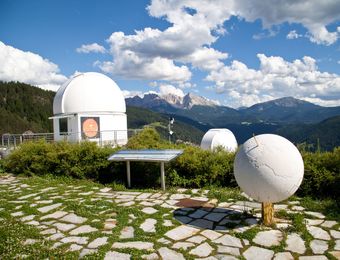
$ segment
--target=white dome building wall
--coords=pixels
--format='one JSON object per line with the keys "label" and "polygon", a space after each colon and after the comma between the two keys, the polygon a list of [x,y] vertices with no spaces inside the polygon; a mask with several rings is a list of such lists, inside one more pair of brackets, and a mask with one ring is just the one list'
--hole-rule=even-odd
{"label": "white dome building wall", "polygon": [[210,129],[203,137],[201,143],[201,149],[208,150],[213,150],[218,147],[220,146],[224,149],[230,152],[235,152],[237,149],[238,145],[236,139],[234,135],[230,130],[226,129]]}
{"label": "white dome building wall", "polygon": [[[53,104],[53,109],[54,115],[53,119],[54,127],[54,137],[55,141],[64,140],[75,142],[85,139],[103,144],[115,144],[122,145],[126,144],[128,139],[126,109],[125,100],[121,90],[113,80],[103,74],[92,72],[79,74],[68,81],[57,91]],[[93,131],[87,131],[90,135],[86,134],[85,127],[85,122],[87,118],[91,122],[88,126],[92,124]],[[61,123],[64,127],[60,127]],[[90,133],[94,133],[92,137]]]}

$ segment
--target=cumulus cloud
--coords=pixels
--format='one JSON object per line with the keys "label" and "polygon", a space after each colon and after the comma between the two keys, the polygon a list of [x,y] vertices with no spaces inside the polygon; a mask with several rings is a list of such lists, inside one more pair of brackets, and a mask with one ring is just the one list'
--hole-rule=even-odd
{"label": "cumulus cloud", "polygon": [[185,95],[183,91],[181,89],[177,88],[172,85],[168,84],[163,84],[159,86],[160,94],[161,96],[165,96],[170,94],[173,95],[177,96],[182,97]]}
{"label": "cumulus cloud", "polygon": [[34,85],[39,87],[45,89],[56,91],[67,79],[64,75],[60,74],[58,66],[50,61],[41,57],[40,55],[30,52],[26,52],[15,48],[11,46],[7,45],[0,41],[0,80],[5,81],[17,81],[26,83]]}
{"label": "cumulus cloud", "polygon": [[339,37],[338,32],[329,32],[326,26],[340,19],[340,4],[338,0],[318,1],[320,0],[306,0],[294,1],[278,0],[274,1],[270,0],[257,1],[247,0],[234,0],[234,9],[238,16],[248,21],[252,22],[258,19],[262,21],[264,28],[270,28],[274,25],[279,25],[286,22],[293,24],[294,23],[303,25],[309,32],[309,38],[313,43],[329,45],[335,43]]}
{"label": "cumulus cloud", "polygon": [[[166,80],[172,83],[189,81],[192,75],[190,67],[209,72],[220,70],[224,65],[223,60],[228,59],[228,54],[217,50],[211,46],[225,33],[224,23],[234,16],[249,22],[261,20],[264,31],[254,36],[256,38],[273,37],[278,33],[281,23],[302,24],[308,31],[307,36],[313,43],[329,45],[335,43],[339,36],[338,30],[331,32],[326,27],[340,19],[340,2],[336,0],[321,1],[317,0],[302,0],[298,1],[272,0],[255,1],[251,0],[217,0],[213,1],[209,0],[152,0],[147,9],[150,16],[166,20],[171,25],[163,30],[151,28],[145,28],[129,35],[122,32],[113,32],[107,41],[110,46],[109,52],[112,56],[112,60],[95,63],[102,71],[126,78],[154,80]],[[92,44],[76,49],[80,52],[104,51],[103,46]],[[293,30],[287,36],[288,40],[302,36]]]}
{"label": "cumulus cloud", "polygon": [[233,61],[230,66],[226,66],[217,71],[213,71],[207,76],[207,80],[215,82],[215,88],[216,92],[226,94],[226,99],[233,107],[244,106],[249,106],[258,103],[285,96],[292,96],[307,100],[312,100],[320,105],[331,104],[335,104],[340,105],[340,75],[319,71],[317,67],[315,59],[308,56],[289,62],[278,56],[272,56],[268,57],[262,53],[257,55],[260,61],[260,69],[256,70],[249,68],[243,63],[239,61]]}
{"label": "cumulus cloud", "polygon": [[299,34],[295,31],[297,30],[293,30],[291,31],[287,34],[286,38],[291,40],[292,39],[296,39],[301,37],[303,36]]}
{"label": "cumulus cloud", "polygon": [[76,52],[81,53],[92,53],[90,52],[97,53],[105,53],[106,51],[106,49],[102,46],[96,43],[91,43],[93,44],[84,44],[80,47],[76,49]]}

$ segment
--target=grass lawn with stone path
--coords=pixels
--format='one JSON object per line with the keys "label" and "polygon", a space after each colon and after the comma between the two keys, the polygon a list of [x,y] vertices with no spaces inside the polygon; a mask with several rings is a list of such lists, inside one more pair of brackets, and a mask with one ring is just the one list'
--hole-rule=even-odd
{"label": "grass lawn with stone path", "polygon": [[85,180],[76,180],[52,177],[17,177],[7,174],[0,174],[0,259],[26,258],[31,259],[87,259],[167,259],[171,260],[192,259],[340,259],[340,231],[339,210],[332,201],[314,201],[310,199],[293,197],[288,201],[275,205],[277,220],[276,226],[270,227],[261,226],[260,217],[261,205],[248,199],[236,189],[171,189],[165,192],[158,190],[118,190],[116,186],[111,187]]}

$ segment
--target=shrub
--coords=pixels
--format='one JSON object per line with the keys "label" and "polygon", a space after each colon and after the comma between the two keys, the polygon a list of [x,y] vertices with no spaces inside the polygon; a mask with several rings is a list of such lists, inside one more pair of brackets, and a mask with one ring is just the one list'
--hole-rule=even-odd
{"label": "shrub", "polygon": [[110,154],[114,151],[112,148],[101,148],[92,142],[83,142],[79,144],[73,144],[65,142],[51,143],[47,143],[43,141],[33,143],[33,142],[24,143],[11,153],[4,161],[4,166],[6,170],[14,174],[37,175],[44,175],[48,174],[59,175],[63,175],[78,178],[98,179],[101,171],[107,169],[110,163],[107,159]]}
{"label": "shrub", "polygon": [[304,195],[308,195],[314,197],[331,197],[337,200],[337,201],[340,206],[340,146],[331,152],[324,152],[322,153],[318,152],[314,153],[308,152],[302,152],[303,160],[304,158],[305,172],[304,179],[300,188],[297,194]]}
{"label": "shrub", "polygon": [[223,186],[235,186],[236,184],[233,173],[233,163],[235,154],[224,151],[222,149],[218,149],[215,151],[207,151],[203,150],[198,147],[189,146],[184,149],[184,153],[169,165],[168,170],[168,176],[172,184],[189,187],[200,187],[212,185]]}

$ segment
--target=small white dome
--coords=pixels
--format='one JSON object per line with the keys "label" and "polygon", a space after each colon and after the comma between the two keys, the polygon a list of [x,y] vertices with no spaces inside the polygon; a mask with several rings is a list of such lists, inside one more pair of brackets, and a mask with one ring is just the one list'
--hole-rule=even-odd
{"label": "small white dome", "polygon": [[67,114],[87,112],[104,112],[125,113],[126,109],[125,100],[122,92],[116,83],[108,77],[100,73],[92,72],[79,74],[68,81],[62,86],[58,90],[54,99],[53,106],[53,111],[54,115],[63,114]]}
{"label": "small white dome", "polygon": [[228,129],[223,128],[221,129],[210,129],[203,137],[200,145],[202,149],[207,150],[213,150],[219,146],[224,147],[222,148],[230,152],[235,152],[237,149],[238,145],[235,137],[233,133]]}

